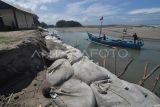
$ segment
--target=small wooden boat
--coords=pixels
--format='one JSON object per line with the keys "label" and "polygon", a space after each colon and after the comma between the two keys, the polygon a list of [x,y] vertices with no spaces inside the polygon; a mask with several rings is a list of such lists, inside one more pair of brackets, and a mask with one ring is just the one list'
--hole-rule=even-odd
{"label": "small wooden boat", "polygon": [[141,49],[141,48],[144,44],[143,40],[140,39],[135,42],[137,43],[134,43],[134,41],[125,40],[117,39],[118,40],[114,39],[110,39],[112,38],[108,39],[110,38],[103,39],[103,37],[97,37],[90,33],[87,33],[90,40],[93,42],[106,45],[114,46],[118,46],[126,48]]}

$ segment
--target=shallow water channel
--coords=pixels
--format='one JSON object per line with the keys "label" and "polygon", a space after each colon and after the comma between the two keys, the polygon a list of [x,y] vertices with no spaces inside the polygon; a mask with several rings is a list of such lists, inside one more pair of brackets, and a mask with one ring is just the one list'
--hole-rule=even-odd
{"label": "shallow water channel", "polygon": [[[101,66],[102,66],[106,68],[111,72],[117,75],[119,75],[124,69],[126,65],[130,59],[134,58],[134,60],[129,66],[127,70],[123,76],[120,78],[136,84],[142,79],[144,73],[145,63],[148,62],[149,64],[148,68],[148,72],[151,72],[152,69],[159,64],[160,64],[160,41],[148,41],[150,40],[144,41],[145,45],[140,50],[130,49],[123,48],[117,47],[106,46],[90,42],[88,38],[87,33],[83,32],[74,32],[66,31],[59,29],[58,30],[56,28],[59,37],[66,43],[81,50],[81,51],[96,63],[97,63]],[[160,73],[160,69],[158,69],[149,79],[145,81],[144,87],[149,88],[147,89],[152,90],[153,87],[156,80],[156,78]],[[159,97],[160,95],[160,80],[154,92],[158,94]],[[116,56],[116,70],[115,67],[115,54]],[[55,30],[53,29],[49,29],[50,32],[52,32]],[[94,35],[98,35],[99,34],[93,33]]]}

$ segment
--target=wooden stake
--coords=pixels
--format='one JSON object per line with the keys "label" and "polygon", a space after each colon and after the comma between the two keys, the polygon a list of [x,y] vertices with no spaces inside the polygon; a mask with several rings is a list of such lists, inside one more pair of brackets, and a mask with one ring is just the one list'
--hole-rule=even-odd
{"label": "wooden stake", "polygon": [[116,66],[116,58],[117,60],[116,56],[116,52],[114,55],[114,69],[115,75],[117,75]]}
{"label": "wooden stake", "polygon": [[124,71],[117,77],[119,78],[123,76],[127,70],[129,66],[134,60],[133,58],[131,59],[130,59],[126,65]]}
{"label": "wooden stake", "polygon": [[103,61],[103,66],[105,69],[106,61],[106,56]]}
{"label": "wooden stake", "polygon": [[144,79],[146,80],[155,73],[156,70],[160,68],[160,64],[158,65],[154,68],[153,69],[150,74],[147,75]]}
{"label": "wooden stake", "polygon": [[148,61],[145,66],[144,73],[144,77],[146,77],[148,73],[148,63],[149,65]]}
{"label": "wooden stake", "polygon": [[160,80],[160,73],[159,75],[156,79],[155,83],[151,91],[154,92],[155,89],[157,85],[159,80]]}
{"label": "wooden stake", "polygon": [[155,73],[156,70],[160,68],[160,64],[158,65],[152,69],[151,73],[149,73],[144,77],[143,75],[143,78],[139,81],[139,85],[143,86],[145,81],[151,76]]}

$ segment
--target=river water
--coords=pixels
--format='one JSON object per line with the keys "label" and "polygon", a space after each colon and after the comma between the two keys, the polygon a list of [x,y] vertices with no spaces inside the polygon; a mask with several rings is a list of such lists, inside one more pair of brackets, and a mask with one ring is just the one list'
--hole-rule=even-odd
{"label": "river water", "polygon": [[[133,58],[134,60],[130,65],[125,73],[121,78],[122,79],[136,84],[142,79],[144,72],[145,65],[148,61],[149,65],[148,68],[148,72],[151,72],[152,69],[159,64],[160,64],[160,42],[158,41],[144,41],[145,45],[143,46],[141,50],[129,49],[117,47],[106,46],[94,43],[93,43],[90,41],[89,40],[86,32],[74,32],[66,31],[59,29],[58,30],[56,29],[58,36],[66,43],[81,50],[81,51],[96,63],[97,63],[101,66],[105,67],[106,68],[111,72],[117,75],[119,75],[124,69],[129,60]],[[160,69],[158,69],[149,79],[145,81],[144,86],[146,88],[150,90],[152,90],[153,87],[157,76],[160,74]],[[160,81],[154,92],[158,94],[159,97],[160,95]],[[49,29],[50,32],[54,32],[56,30],[52,29]],[[115,63],[115,55],[116,56],[116,65]],[[98,35],[99,34],[93,33],[94,35]]]}

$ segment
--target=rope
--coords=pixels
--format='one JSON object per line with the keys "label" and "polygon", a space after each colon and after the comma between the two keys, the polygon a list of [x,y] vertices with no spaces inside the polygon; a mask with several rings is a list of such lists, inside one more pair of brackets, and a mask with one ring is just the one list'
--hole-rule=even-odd
{"label": "rope", "polygon": [[[109,84],[108,90],[105,90],[105,91],[101,89],[102,88],[98,86],[100,86],[105,87],[103,86],[102,85],[98,83],[97,85],[100,90],[106,92],[109,90],[110,91],[114,93],[123,99],[132,107],[133,107],[135,106],[131,106],[133,105],[125,98],[112,89],[111,89],[110,85],[112,84]],[[119,87],[118,86],[118,88],[119,88]]]}
{"label": "rope", "polygon": [[[51,93],[52,100],[50,101],[52,101],[59,107],[66,107],[68,106],[64,103],[63,99],[60,98],[61,97],[56,94],[58,93],[54,93],[54,97]],[[55,101],[58,100],[57,97],[58,99],[59,97],[60,102],[62,102],[62,104],[60,103],[57,102],[59,101]],[[56,100],[54,100],[55,98]]]}

